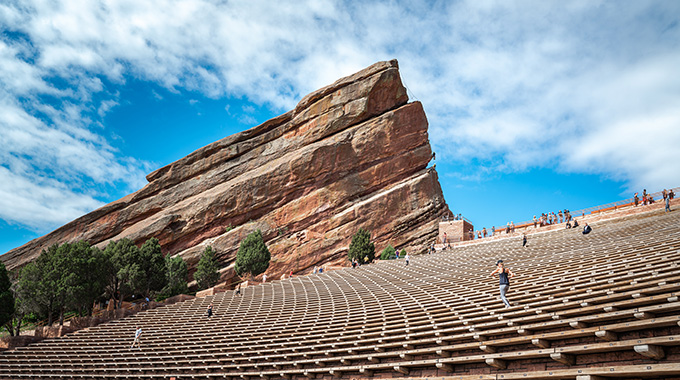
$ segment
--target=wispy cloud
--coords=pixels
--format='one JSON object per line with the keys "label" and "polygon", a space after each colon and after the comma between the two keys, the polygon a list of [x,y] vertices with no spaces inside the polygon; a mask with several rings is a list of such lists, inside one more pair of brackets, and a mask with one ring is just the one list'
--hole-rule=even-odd
{"label": "wispy cloud", "polygon": [[[57,225],[99,204],[96,192],[80,191],[91,183],[120,183],[132,189],[143,184],[144,164],[121,155],[107,140],[102,119],[124,100],[109,92],[102,81],[122,86],[131,78],[159,85],[171,91],[186,90],[210,97],[243,97],[281,112],[291,108],[305,94],[379,60],[399,58],[403,80],[425,106],[438,159],[467,164],[473,161],[488,163],[488,172],[511,172],[533,167],[549,167],[568,172],[596,173],[620,179],[635,187],[655,188],[680,183],[680,173],[669,164],[680,160],[680,85],[676,67],[680,67],[680,5],[673,2],[637,2],[577,1],[564,3],[484,1],[440,2],[344,2],[328,0],[292,2],[246,1],[77,1],[11,0],[0,5],[0,25],[7,29],[0,37],[0,158],[5,177],[35,187],[32,194],[53,191],[74,202],[60,202],[62,219],[44,217],[44,224]],[[59,209],[45,195],[22,199],[27,209]],[[0,214],[4,220],[32,225],[31,219],[9,211]],[[240,121],[251,126],[255,122],[245,108]],[[16,190],[2,180],[0,193]]]}

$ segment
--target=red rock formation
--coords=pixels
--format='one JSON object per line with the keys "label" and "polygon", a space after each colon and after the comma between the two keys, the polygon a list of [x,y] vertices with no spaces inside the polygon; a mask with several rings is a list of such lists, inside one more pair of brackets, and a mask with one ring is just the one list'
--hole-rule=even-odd
{"label": "red rock formation", "polygon": [[303,98],[295,109],[249,130],[224,138],[148,175],[148,184],[140,190],[77,219],[0,257],[10,269],[35,259],[43,249],[52,244],[83,239],[103,247],[108,241],[127,237],[140,244],[150,237],[158,237],[166,254],[183,256],[192,268],[206,245],[212,245],[226,269],[232,264],[241,239],[255,229],[261,229],[272,254],[272,260],[268,274],[276,276],[289,271],[305,271],[317,264],[346,265],[346,255],[351,237],[360,227],[370,230],[377,249],[382,249],[388,242],[397,247],[407,246],[417,250],[437,237],[437,219],[447,207],[435,171],[426,168],[431,156],[425,115],[420,102],[410,103],[400,79],[396,61],[377,63],[351,76],[342,79]]}

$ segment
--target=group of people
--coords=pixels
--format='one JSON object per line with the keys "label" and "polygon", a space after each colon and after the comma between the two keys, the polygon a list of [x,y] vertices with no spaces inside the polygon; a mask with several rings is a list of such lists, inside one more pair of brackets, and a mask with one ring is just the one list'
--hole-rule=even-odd
{"label": "group of people", "polygon": [[[476,238],[479,239],[485,238],[488,236],[493,236],[493,227],[490,231],[490,232],[484,227],[480,230],[476,231]],[[471,241],[474,237],[474,235],[473,235]]]}
{"label": "group of people", "polygon": [[[351,264],[352,268],[356,268],[364,264],[368,264],[372,261],[367,257],[369,256],[364,256],[363,261],[354,258],[351,260]],[[398,252],[397,255],[398,257]]]}
{"label": "group of people", "polygon": [[[669,212],[671,211],[670,207],[670,203],[673,198],[674,200],[675,194],[672,188],[670,190],[664,189],[661,193],[665,206],[665,212]],[[655,201],[652,195],[647,193],[646,189],[643,189],[642,200],[642,205],[653,204]],[[636,192],[634,195],[634,203],[635,207],[639,206],[640,202],[639,194]]]}
{"label": "group of people", "polygon": [[[637,192],[635,193],[633,198],[635,207],[637,207],[642,203],[643,206],[655,203],[654,197],[648,193],[646,189],[643,189],[642,198],[642,202],[640,200],[639,193]],[[670,202],[675,196],[674,190],[671,188],[670,190],[664,189],[661,193],[663,200],[665,204],[665,211],[670,213]]]}
{"label": "group of people", "polygon": [[565,227],[565,229],[575,228],[579,226],[577,219],[573,219],[573,224],[572,226],[571,220],[566,222]]}
{"label": "group of people", "polygon": [[534,228],[542,227],[544,226],[566,222],[571,222],[572,218],[571,212],[567,209],[563,210],[559,210],[556,214],[555,212],[543,213],[538,219],[535,214],[532,219]]}

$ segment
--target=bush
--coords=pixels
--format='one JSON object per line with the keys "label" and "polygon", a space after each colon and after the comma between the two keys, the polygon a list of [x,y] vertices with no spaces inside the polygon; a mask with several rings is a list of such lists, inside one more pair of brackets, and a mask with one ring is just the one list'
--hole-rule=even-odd
{"label": "bush", "polygon": [[381,261],[382,260],[389,260],[396,259],[396,253],[395,248],[390,245],[388,245],[382,252],[380,256]]}
{"label": "bush", "polygon": [[218,263],[215,257],[215,253],[211,246],[207,246],[204,250],[198,263],[196,271],[194,274],[194,279],[196,280],[199,290],[207,289],[218,283],[220,275]]}
{"label": "bush", "polygon": [[348,257],[350,261],[353,259],[357,259],[359,263],[364,263],[364,257],[368,257],[368,262],[372,262],[375,257],[375,248],[374,244],[370,240],[370,232],[360,228],[358,232],[353,236],[350,244],[349,249]]}
{"label": "bush", "polygon": [[260,230],[258,229],[246,237],[241,243],[237,255],[234,268],[237,275],[241,276],[248,274],[255,276],[265,272],[269,265],[271,255],[265,244]]}

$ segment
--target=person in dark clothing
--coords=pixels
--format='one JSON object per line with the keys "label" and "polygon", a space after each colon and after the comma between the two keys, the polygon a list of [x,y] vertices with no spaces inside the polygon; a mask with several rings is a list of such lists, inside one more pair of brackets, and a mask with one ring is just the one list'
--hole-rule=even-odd
{"label": "person in dark clothing", "polygon": [[497,260],[497,268],[491,274],[492,277],[498,274],[500,281],[500,295],[503,302],[506,308],[512,307],[506,297],[506,294],[510,286],[509,279],[514,277],[514,273],[508,268],[504,268],[503,260]]}
{"label": "person in dark clothing", "polygon": [[576,219],[574,219],[573,229],[574,228],[575,228],[579,226],[579,225]]}
{"label": "person in dark clothing", "polygon": [[209,304],[207,311],[207,317],[210,318],[212,316],[213,312],[213,304],[211,304],[213,303]]}
{"label": "person in dark clothing", "polygon": [[592,228],[587,224],[589,223],[585,223],[583,230],[583,232],[582,232],[584,235],[589,234],[592,230]]}
{"label": "person in dark clothing", "polygon": [[527,238],[526,234],[523,234],[523,247],[526,247],[527,242]]}

